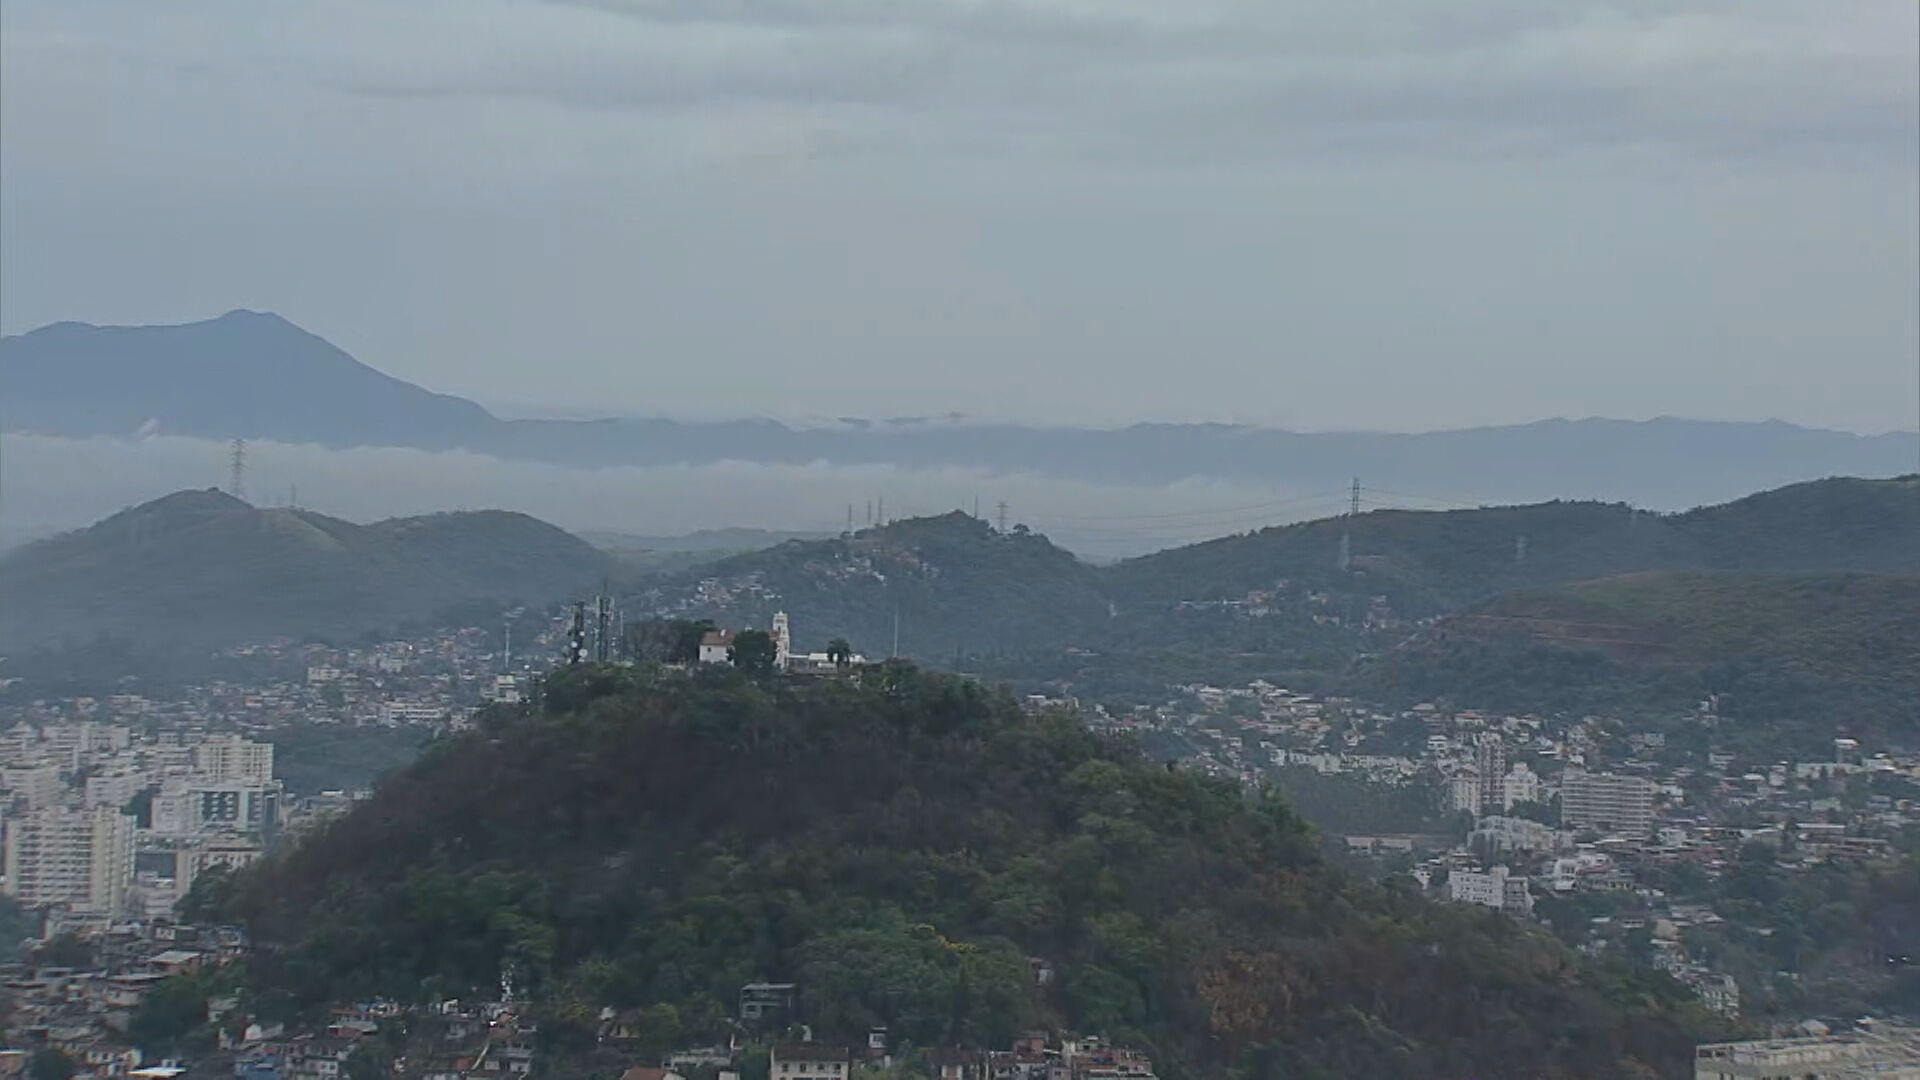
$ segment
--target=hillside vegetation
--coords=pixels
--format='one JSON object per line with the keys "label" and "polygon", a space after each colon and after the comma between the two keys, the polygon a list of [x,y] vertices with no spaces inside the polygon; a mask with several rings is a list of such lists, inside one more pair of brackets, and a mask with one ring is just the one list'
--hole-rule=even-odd
{"label": "hillside vegetation", "polygon": [[1485,706],[1529,711],[1647,709],[1684,712],[1712,695],[1720,714],[1756,730],[1818,746],[1835,734],[1920,733],[1920,574],[1771,574],[1694,572],[1638,574],[1515,593],[1443,620],[1393,653],[1359,669],[1353,686],[1389,698],[1438,697]]}
{"label": "hillside vegetation", "polygon": [[[1673,684],[1660,700],[1703,689],[1712,679],[1638,668],[1718,639],[1717,650],[1683,655],[1691,665],[1744,665],[1758,674],[1798,678],[1805,663],[1829,663],[1838,653],[1806,630],[1817,622],[1861,640],[1847,671],[1829,670],[1790,697],[1797,719],[1820,717],[1823,688],[1854,680],[1869,684],[1913,669],[1894,636],[1855,635],[1820,606],[1819,592],[1781,594],[1769,575],[1841,573],[1920,574],[1920,477],[1881,481],[1837,479],[1799,485],[1681,514],[1659,515],[1612,504],[1565,502],[1444,512],[1382,511],[1262,530],[1101,567],[1087,566],[1043,537],[1018,529],[1004,535],[962,514],[903,522],[833,540],[791,543],[656,579],[631,607],[713,619],[724,625],[764,625],[774,610],[788,610],[804,648],[844,636],[871,656],[890,652],[897,615],[901,654],[970,668],[1025,684],[1149,701],[1169,683],[1266,677],[1296,685],[1338,682],[1357,656],[1400,653],[1428,620],[1472,611],[1483,628],[1535,605],[1595,607],[1570,624],[1631,622],[1643,645],[1560,640],[1545,659],[1556,701],[1570,682],[1596,679],[1599,700],[1627,701],[1662,679]],[[1424,696],[1495,688],[1488,679],[1515,645],[1505,634],[1497,658],[1462,650],[1420,653],[1420,663],[1392,666],[1396,694]],[[1906,724],[1890,696],[1867,688],[1872,723]],[[1667,621],[1642,606],[1677,604]],[[1338,565],[1344,536],[1352,556],[1350,569]],[[1619,582],[1653,574],[1636,592]],[[1801,660],[1801,647],[1821,650],[1826,658]],[[1596,578],[1616,583],[1564,589]]]}
{"label": "hillside vegetation", "polygon": [[846,637],[871,656],[891,653],[897,624],[901,654],[943,660],[959,653],[1063,647],[1096,637],[1110,616],[1099,572],[1041,536],[1019,528],[1002,535],[982,521],[957,512],[937,517],[912,519],[834,539],[790,542],[765,550],[732,557],[660,582],[637,599],[639,607],[712,618],[726,626],[765,625],[776,609],[792,613],[799,645],[818,649],[834,637]]}
{"label": "hillside vegetation", "polygon": [[454,606],[476,602],[550,602],[595,585],[616,566],[608,556],[555,527],[524,515],[495,511],[443,514],[359,525],[301,509],[260,509],[216,490],[180,492],[114,515],[91,527],[26,546],[0,559],[0,596],[5,596],[6,618],[0,620],[0,649],[80,652],[110,641],[147,650],[190,652],[281,636],[349,637],[386,630],[402,623],[431,621]]}
{"label": "hillside vegetation", "polygon": [[887,663],[848,681],[754,683],[727,669],[687,676],[593,669],[555,675],[544,715],[493,713],[476,733],[435,747],[349,815],[293,850],[234,879],[204,877],[196,913],[243,921],[264,949],[249,977],[257,1001],[284,1012],[377,993],[418,1001],[490,990],[507,971],[519,993],[537,1003],[551,1039],[602,1004],[651,1007],[688,1040],[717,1036],[742,983],[767,977],[800,983],[803,1017],[823,1039],[852,1039],[881,1022],[905,1045],[999,1044],[1032,1025],[1098,1032],[1152,1049],[1167,1076],[1310,1077],[1687,1076],[1698,1016],[1675,985],[1594,972],[1544,936],[1472,907],[1431,905],[1405,892],[1349,880],[1323,862],[1308,828],[1278,799],[1150,763],[1127,745],[1094,738],[1070,715],[1031,718],[979,684]]}
{"label": "hillside vegetation", "polygon": [[[1429,615],[1455,611],[1512,590],[1656,570],[1839,571],[1920,572],[1920,476],[1890,480],[1830,479],[1759,493],[1734,502],[1672,515],[1648,513],[1620,504],[1568,502],[1436,512],[1387,510],[1274,528],[1167,551],[1118,564],[1104,578],[1116,598],[1131,605],[1237,597],[1283,578],[1297,579],[1327,590],[1381,593],[1407,614]],[[1337,566],[1343,534],[1351,536],[1352,572]]]}

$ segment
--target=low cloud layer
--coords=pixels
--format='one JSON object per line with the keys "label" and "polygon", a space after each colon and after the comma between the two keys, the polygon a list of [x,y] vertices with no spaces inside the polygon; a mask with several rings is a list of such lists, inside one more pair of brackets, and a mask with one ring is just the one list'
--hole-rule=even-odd
{"label": "low cloud layer", "polygon": [[[1005,499],[1010,523],[1027,523],[1080,553],[1095,557],[1133,554],[1268,524],[1336,513],[1344,494],[1286,492],[1253,486],[1196,481],[1159,487],[1102,485],[958,469],[910,470],[891,467],[777,466],[741,462],[684,467],[577,470],[502,461],[473,454],[387,449],[334,450],[257,442],[248,447],[247,494],[258,505],[283,505],[295,497],[304,508],[357,521],[449,510],[496,508],[528,513],[575,531],[670,536],[701,529],[736,526],[795,531],[838,531],[852,505],[856,526],[865,526],[869,505],[882,502],[889,518],[979,509],[990,520]],[[227,485],[228,444],[182,437],[71,439],[26,435],[4,436],[4,520],[0,520],[0,545],[9,545],[85,524],[174,490]]]}

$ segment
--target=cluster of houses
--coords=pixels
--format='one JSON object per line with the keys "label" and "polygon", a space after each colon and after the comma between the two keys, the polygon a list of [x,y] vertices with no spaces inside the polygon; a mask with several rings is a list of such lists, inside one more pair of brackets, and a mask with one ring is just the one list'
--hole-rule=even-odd
{"label": "cluster of houses", "polygon": [[140,1069],[171,1068],[174,1063],[144,1061],[127,1036],[130,1023],[146,997],[167,979],[242,956],[247,944],[241,932],[232,928],[161,924],[123,925],[89,936],[85,962],[31,966],[18,963],[0,966],[0,987],[11,1007],[5,1033],[12,1049],[21,1054],[44,1047],[60,1051],[83,1073],[104,1077],[137,1076]]}
{"label": "cluster of houses", "polygon": [[[1855,738],[1838,737],[1824,760],[1752,761],[1714,747],[1701,754],[1669,745],[1665,732],[1603,717],[1509,715],[1425,704],[1391,710],[1348,698],[1317,697],[1259,681],[1243,687],[1178,687],[1165,703],[1114,716],[1096,712],[1095,725],[1190,749],[1184,766],[1257,785],[1305,769],[1376,788],[1424,793],[1430,816],[1420,831],[1347,833],[1343,843],[1354,855],[1399,859],[1417,883],[1437,898],[1495,908],[1517,918],[1542,917],[1541,902],[1603,892],[1618,914],[1595,916],[1578,946],[1598,953],[1643,930],[1653,936],[1652,964],[1694,988],[1705,1005],[1730,1015],[1739,1011],[1740,990],[1734,979],[1688,956],[1689,931],[1719,922],[1706,894],[1667,895],[1677,867],[1691,867],[1684,880],[1711,883],[1752,843],[1772,847],[1785,874],[1836,861],[1881,859],[1893,853],[1892,838],[1920,826],[1920,752],[1889,749],[1869,755]],[[1712,734],[1719,722],[1711,699],[1674,723]]]}

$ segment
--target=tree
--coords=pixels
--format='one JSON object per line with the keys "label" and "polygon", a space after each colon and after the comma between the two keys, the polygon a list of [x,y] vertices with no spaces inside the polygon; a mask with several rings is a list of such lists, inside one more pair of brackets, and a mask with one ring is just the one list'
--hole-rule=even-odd
{"label": "tree", "polygon": [[710,620],[654,619],[630,624],[627,630],[626,649],[634,659],[664,663],[690,663],[697,660],[700,638],[715,627]]}
{"label": "tree", "polygon": [[777,655],[777,647],[771,635],[765,631],[755,630],[746,630],[737,634],[728,656],[735,667],[750,674],[763,675],[773,670]]}
{"label": "tree", "polygon": [[836,637],[828,643],[825,650],[828,660],[839,670],[844,671],[850,666],[852,655],[852,647],[849,641],[843,637]]}
{"label": "tree", "polygon": [[209,992],[204,979],[196,974],[177,976],[163,981],[144,997],[129,1021],[128,1036],[147,1054],[157,1057],[172,1056],[181,1041],[206,1021]]}
{"label": "tree", "polygon": [[36,1051],[29,1061],[27,1073],[32,1080],[71,1080],[76,1071],[75,1063],[68,1055],[59,1049],[48,1047]]}
{"label": "tree", "polygon": [[94,960],[94,950],[88,943],[70,932],[64,932],[52,938],[34,952],[33,960],[36,965],[45,966],[83,968],[91,966]]}

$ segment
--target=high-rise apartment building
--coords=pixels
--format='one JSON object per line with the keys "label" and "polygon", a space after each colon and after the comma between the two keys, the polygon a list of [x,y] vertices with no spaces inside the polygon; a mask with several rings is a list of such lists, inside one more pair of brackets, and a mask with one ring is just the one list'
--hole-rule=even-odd
{"label": "high-rise apartment building", "polygon": [[1560,796],[1562,824],[1568,828],[1587,829],[1633,836],[1643,836],[1650,831],[1653,821],[1653,785],[1642,777],[1569,771],[1562,775]]}
{"label": "high-rise apartment building", "polygon": [[116,916],[125,910],[134,861],[134,820],[113,807],[101,806],[89,810],[61,808],[39,810],[8,821],[5,843],[7,894],[24,906],[60,905],[77,914]]}
{"label": "high-rise apartment building", "polygon": [[1481,782],[1479,811],[1496,813],[1504,809],[1501,783],[1507,772],[1507,758],[1505,742],[1500,734],[1493,732],[1482,732],[1476,735],[1474,765]]}
{"label": "high-rise apartment building", "polygon": [[237,735],[207,737],[192,747],[192,767],[197,776],[206,780],[266,784],[273,779],[273,747],[271,743],[256,742]]}

